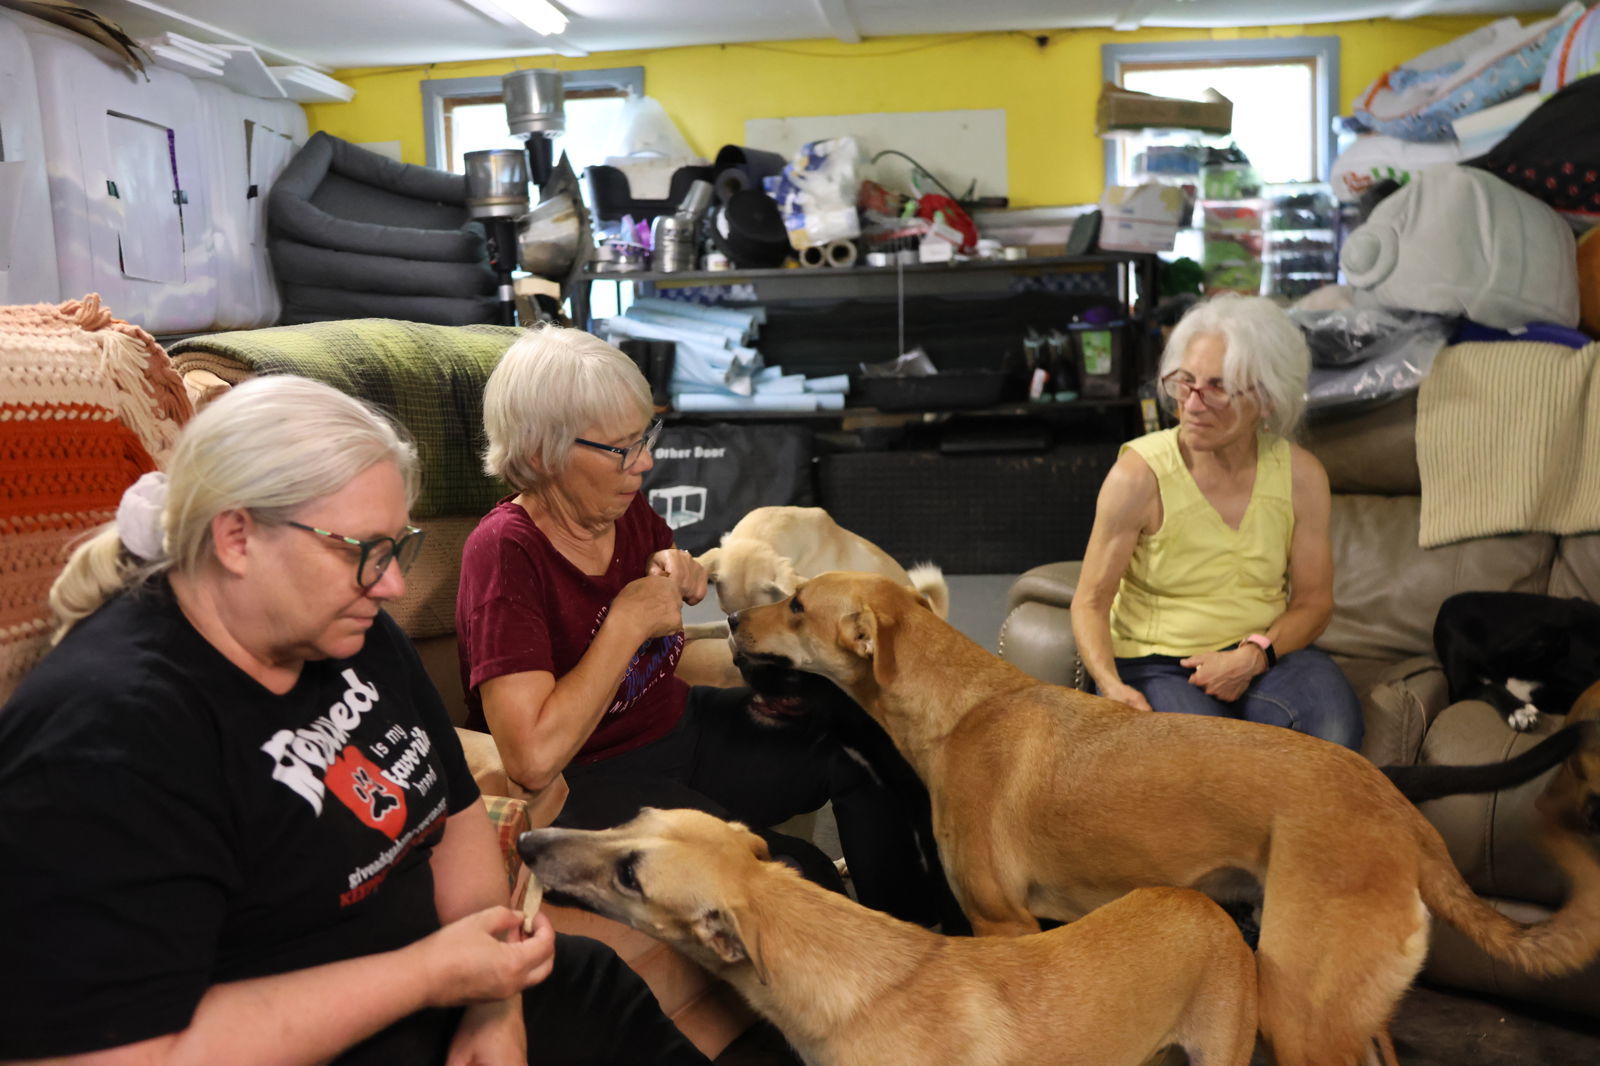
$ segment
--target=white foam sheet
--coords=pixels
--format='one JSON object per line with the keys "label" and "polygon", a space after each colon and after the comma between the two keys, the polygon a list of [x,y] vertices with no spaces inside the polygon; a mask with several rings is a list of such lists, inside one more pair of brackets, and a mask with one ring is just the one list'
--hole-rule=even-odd
{"label": "white foam sheet", "polygon": [[[31,18],[23,23],[35,70],[52,209],[60,292],[65,299],[96,291],[115,314],[160,335],[210,329],[216,317],[217,284],[212,255],[209,165],[202,148],[200,98],[193,81],[181,74],[158,68],[149,69],[147,82],[91,41]],[[174,203],[174,191],[181,190],[188,202]]]}
{"label": "white foam sheet", "polygon": [[265,99],[236,93],[220,83],[199,82],[201,146],[209,162],[212,260],[217,277],[215,329],[246,329],[272,325],[280,315],[281,303],[267,251],[265,210],[270,186],[308,135],[304,109],[293,101]]}
{"label": "white foam sheet", "polygon": [[24,17],[0,8],[0,304],[52,302],[61,300],[40,111],[31,51],[22,27]]}

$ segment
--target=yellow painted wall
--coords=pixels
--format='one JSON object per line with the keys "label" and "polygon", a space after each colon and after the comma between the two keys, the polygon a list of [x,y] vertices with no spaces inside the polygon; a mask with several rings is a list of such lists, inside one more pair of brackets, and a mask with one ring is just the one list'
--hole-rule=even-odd
{"label": "yellow painted wall", "polygon": [[1204,31],[1148,30],[1126,33],[1103,30],[1052,31],[1042,48],[1030,34],[1010,33],[883,38],[850,45],[835,41],[778,42],[601,53],[580,59],[546,57],[338,71],[337,76],[358,90],[350,104],[306,105],[311,128],[354,141],[400,141],[406,162],[424,163],[421,80],[497,75],[521,66],[575,69],[621,66],[644,66],[646,92],[660,101],[693,146],[709,158],[723,144],[743,142],[746,119],[875,112],[1005,109],[1010,201],[1016,207],[1093,201],[1103,185],[1102,141],[1093,133],[1094,108],[1101,80],[1101,45],[1168,41],[1335,35],[1341,38],[1339,110],[1348,114],[1350,100],[1385,70],[1482,25],[1486,19],[1439,17]]}

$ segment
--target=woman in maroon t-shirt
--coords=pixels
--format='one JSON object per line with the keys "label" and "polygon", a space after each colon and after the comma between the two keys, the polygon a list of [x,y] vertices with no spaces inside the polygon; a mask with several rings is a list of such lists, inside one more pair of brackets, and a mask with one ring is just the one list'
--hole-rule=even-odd
{"label": "woman in maroon t-shirt", "polygon": [[748,689],[691,688],[673,675],[683,648],[682,603],[698,603],[706,594],[707,575],[689,554],[673,547],[671,531],[639,494],[658,429],[646,380],[626,354],[582,331],[549,327],[530,332],[510,347],[488,381],[485,394],[486,469],[517,491],[490,511],[465,543],[456,612],[462,675],[473,720],[492,731],[510,779],[537,793],[564,774],[570,793],[557,823],[592,829],[621,824],[644,806],[696,808],[744,822],[765,836],[774,855],[791,860],[813,879],[843,890],[834,865],[812,844],[771,832],[770,827],[831,800],[862,901],[908,917],[928,919],[924,902],[901,904],[900,867],[913,877],[920,867],[904,805],[833,740],[756,726],[744,708]]}

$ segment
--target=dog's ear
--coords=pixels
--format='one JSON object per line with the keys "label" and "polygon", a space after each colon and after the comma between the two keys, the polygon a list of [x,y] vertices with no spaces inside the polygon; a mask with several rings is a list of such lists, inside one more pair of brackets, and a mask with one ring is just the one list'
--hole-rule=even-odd
{"label": "dog's ear", "polygon": [[792,560],[774,553],[772,560],[772,573],[762,590],[771,602],[777,602],[794,594],[800,586],[802,580],[793,565]]}
{"label": "dog's ear", "polygon": [[839,635],[839,642],[847,650],[864,660],[874,660],[879,651],[878,636],[878,619],[870,607],[863,605],[859,610],[845,616],[841,620]]}
{"label": "dog's ear", "polygon": [[709,549],[696,558],[697,562],[706,570],[709,582],[715,584],[722,555],[722,550],[720,546]]}
{"label": "dog's ear", "polygon": [[731,965],[748,960],[752,964],[758,980],[765,986],[768,982],[767,975],[757,942],[754,947],[748,946],[739,928],[737,917],[732,912],[718,908],[711,908],[695,917],[691,923],[691,929],[698,941],[724,962]]}

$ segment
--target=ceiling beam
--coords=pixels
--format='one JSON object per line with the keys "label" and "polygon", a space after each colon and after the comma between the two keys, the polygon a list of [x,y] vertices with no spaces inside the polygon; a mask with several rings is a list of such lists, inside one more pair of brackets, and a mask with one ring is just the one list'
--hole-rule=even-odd
{"label": "ceiling beam", "polygon": [[845,43],[860,43],[862,38],[849,9],[849,0],[813,0],[821,19],[832,36]]}
{"label": "ceiling beam", "polygon": [[1128,0],[1120,15],[1113,21],[1113,29],[1119,31],[1132,31],[1141,28],[1145,20],[1163,0]]}

